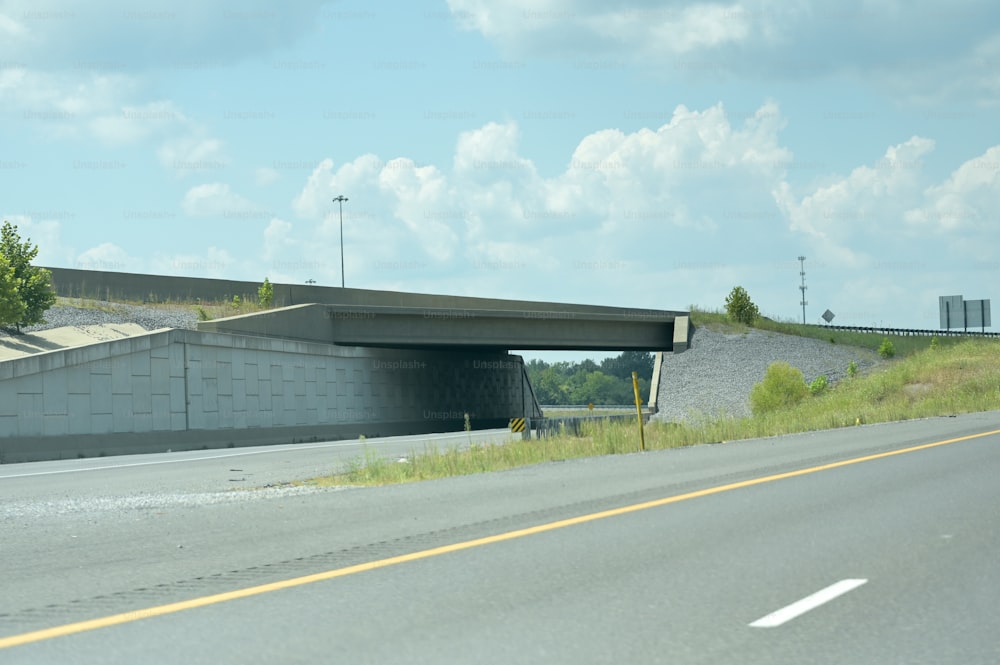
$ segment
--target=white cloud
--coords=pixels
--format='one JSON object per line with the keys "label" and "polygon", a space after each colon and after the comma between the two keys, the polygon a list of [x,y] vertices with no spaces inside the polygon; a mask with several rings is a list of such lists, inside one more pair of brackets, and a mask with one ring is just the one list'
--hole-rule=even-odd
{"label": "white cloud", "polygon": [[275,169],[268,167],[261,167],[255,170],[255,183],[259,186],[267,186],[278,181],[281,177],[280,172]]}
{"label": "white cloud", "polygon": [[148,262],[151,274],[173,275],[206,278],[235,279],[253,274],[253,270],[247,267],[247,262],[238,262],[228,250],[214,246],[210,246],[201,253],[189,253],[169,255],[165,254],[156,254]]}
{"label": "white cloud", "polygon": [[229,185],[221,183],[210,183],[193,187],[186,192],[182,204],[182,208],[186,214],[192,217],[211,217],[227,219],[247,219],[264,214],[263,209],[230,189]]}
{"label": "white cloud", "polygon": [[84,5],[68,0],[52,0],[41,6],[31,0],[6,0],[0,20],[0,30],[15,38],[0,40],[0,61],[21,61],[34,68],[63,69],[98,66],[106,70],[135,71],[147,68],[170,68],[198,63],[229,64],[251,55],[287,47],[316,28],[318,13],[325,0],[303,0],[279,9],[267,0],[247,0],[237,3],[179,3],[162,0],[148,0],[139,5],[127,0],[93,0]]}
{"label": "white cloud", "polygon": [[10,16],[0,12],[0,33],[9,39],[15,39],[23,36],[27,31],[24,25]]}
{"label": "white cloud", "polygon": [[299,245],[293,234],[293,225],[286,221],[274,217],[269,223],[264,232],[264,257],[269,260],[286,255],[291,251],[296,251]]}
{"label": "white cloud", "polygon": [[93,135],[105,143],[110,145],[133,143],[140,141],[154,134],[162,133],[169,129],[187,125],[189,121],[171,101],[158,101],[136,106],[125,106],[117,113],[99,115],[90,122]]}
{"label": "white cloud", "polygon": [[903,215],[909,235],[931,241],[935,248],[936,260],[959,269],[980,268],[993,273],[1000,264],[1000,252],[997,248],[997,204],[1000,199],[1000,146],[992,146],[981,155],[963,163],[943,182],[926,187],[921,196],[908,199],[907,203],[921,199],[918,205],[907,207]]}
{"label": "white cloud", "polygon": [[[769,102],[754,117],[733,125],[721,105],[697,112],[679,106],[670,121],[659,128],[628,133],[605,129],[583,138],[559,175],[543,178],[519,149],[519,130],[515,123],[490,123],[459,135],[450,171],[400,158],[385,161],[368,154],[337,167],[328,159],[315,168],[294,204],[298,215],[318,222],[315,242],[304,242],[300,250],[307,254],[313,246],[335,249],[339,242],[339,212],[332,199],[342,193],[350,198],[343,208],[348,273],[374,280],[390,279],[395,272],[384,268],[399,265],[404,278],[463,271],[470,276],[457,285],[465,291],[528,289],[543,274],[548,281],[561,272],[568,274],[574,287],[582,280],[627,289],[634,271],[660,271],[663,265],[687,264],[685,253],[702,251],[706,243],[719,244],[720,262],[733,262],[743,254],[732,238],[733,229],[749,240],[769,226],[780,232],[783,222],[769,193],[793,157],[776,139],[783,122],[776,106]],[[766,219],[754,218],[755,231],[732,212],[746,209],[770,211]],[[327,266],[333,274],[340,266],[325,252]],[[665,247],[650,239],[670,237]]]}
{"label": "white cloud", "polygon": [[571,58],[575,61],[597,60],[644,66],[666,75],[699,80],[748,76],[800,80],[835,75],[854,76],[901,98],[931,102],[954,101],[957,96],[991,104],[1000,103],[997,56],[1000,51],[1000,5],[987,0],[924,4],[903,9],[897,3],[848,0],[833,4],[738,0],[724,2],[693,0],[654,6],[642,0],[628,0],[618,3],[566,3],[555,0],[447,0],[459,26],[479,32],[502,47],[511,57],[542,56]]}
{"label": "white cloud", "polygon": [[157,155],[161,164],[165,167],[172,170],[178,177],[182,177],[219,171],[228,167],[229,159],[224,155],[223,144],[219,139],[203,138],[197,138],[192,135],[179,138],[175,138],[165,141],[157,151]]}
{"label": "white cloud", "polygon": [[61,225],[58,220],[52,219],[53,215],[32,213],[31,215],[17,214],[4,214],[1,220],[9,222],[17,228],[17,232],[23,243],[30,241],[32,245],[37,246],[39,250],[35,260],[36,265],[49,266],[65,265],[75,259],[75,251],[63,243],[61,236]]}
{"label": "white cloud", "polygon": [[72,267],[85,270],[121,272],[142,272],[143,260],[130,256],[124,249],[114,243],[103,243],[81,253],[77,258]]}
{"label": "white cloud", "polygon": [[780,183],[775,190],[775,199],[788,217],[790,230],[804,234],[815,249],[833,256],[846,267],[856,266],[868,256],[875,254],[872,247],[857,248],[857,237],[881,238],[888,242],[906,232],[902,220],[907,201],[912,201],[919,196],[923,186],[923,159],[934,149],[934,142],[926,138],[914,137],[904,143],[889,147],[882,158],[869,165],[857,167],[847,176],[819,186],[801,199],[795,196],[787,183]]}

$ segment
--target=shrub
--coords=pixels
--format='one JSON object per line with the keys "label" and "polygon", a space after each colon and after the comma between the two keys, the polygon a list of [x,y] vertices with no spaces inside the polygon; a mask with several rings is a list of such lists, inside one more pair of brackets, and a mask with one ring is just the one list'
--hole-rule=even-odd
{"label": "shrub", "polygon": [[273,301],[273,294],[274,296],[273,286],[266,276],[258,291],[258,301],[261,307],[266,308],[270,308]]}
{"label": "shrub", "polygon": [[762,382],[755,385],[752,389],[750,395],[751,410],[756,415],[772,412],[784,408],[796,405],[809,395],[809,387],[805,384],[802,372],[786,363],[778,361],[773,363],[768,367]]}
{"label": "shrub", "polygon": [[892,358],[895,353],[894,346],[889,338],[884,338],[879,347],[878,348],[878,353],[881,358],[886,359]]}
{"label": "shrub", "polygon": [[937,350],[939,347],[939,343],[938,336],[934,335],[931,340],[930,345],[930,349],[933,350]]}
{"label": "shrub", "polygon": [[211,320],[211,316],[202,306],[197,306],[196,309],[198,317],[200,321],[206,321]]}
{"label": "shrub", "polygon": [[852,378],[856,377],[858,373],[859,368],[856,362],[852,360],[849,364],[847,370],[847,375]]}
{"label": "shrub", "polygon": [[725,303],[726,310],[728,315],[731,320],[750,326],[754,324],[759,316],[759,309],[752,301],[744,288],[736,285],[727,297]]}
{"label": "shrub", "polygon": [[815,396],[820,394],[828,388],[828,377],[825,375],[821,375],[816,377],[809,386],[809,392]]}
{"label": "shrub", "polygon": [[232,299],[231,305],[233,309],[237,310],[239,309],[241,305],[241,301],[240,296],[236,295],[234,295]]}

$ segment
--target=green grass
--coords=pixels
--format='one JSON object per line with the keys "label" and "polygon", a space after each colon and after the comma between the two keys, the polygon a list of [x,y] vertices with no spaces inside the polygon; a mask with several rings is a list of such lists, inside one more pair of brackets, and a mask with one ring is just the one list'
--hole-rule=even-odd
{"label": "green grass", "polygon": [[[834,330],[823,326],[773,320],[762,316],[753,327],[755,329],[789,335],[818,339],[829,343],[868,349],[876,352],[883,340],[887,338],[892,342],[897,357],[903,357],[930,347],[932,336],[890,335],[852,331]],[[737,334],[749,332],[750,327],[731,321],[724,311],[718,310],[704,310],[691,306],[691,321],[696,328],[701,327],[711,330],[728,334]],[[937,341],[941,348],[952,347],[969,338],[957,336],[940,336]]]}
{"label": "green grass", "polygon": [[110,312],[116,311],[116,305],[133,305],[164,310],[181,310],[193,312],[201,320],[209,320],[264,311],[269,308],[261,307],[256,301],[248,298],[242,298],[237,306],[231,301],[192,301],[188,300],[144,301],[119,299],[112,303],[86,298],[77,298],[57,297],[56,305]]}
{"label": "green grass", "polygon": [[[743,418],[699,416],[685,424],[652,423],[645,428],[646,450],[656,450],[859,425],[991,410],[1000,408],[1000,341],[989,339],[966,339],[947,346],[911,351],[906,358],[889,361],[867,375],[846,379],[790,409]],[[321,485],[380,485],[510,469],[533,464],[584,457],[635,452],[640,448],[636,423],[603,423],[591,424],[581,437],[562,436],[530,441],[517,440],[504,444],[478,444],[464,450],[432,446],[411,453],[404,462],[386,460],[373,450],[353,462],[347,472],[309,481]]]}

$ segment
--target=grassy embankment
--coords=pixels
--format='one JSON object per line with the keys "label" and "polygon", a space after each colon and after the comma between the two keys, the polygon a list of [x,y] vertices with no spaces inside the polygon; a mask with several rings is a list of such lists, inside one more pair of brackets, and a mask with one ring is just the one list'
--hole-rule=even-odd
{"label": "grassy embankment", "polygon": [[[649,424],[645,431],[646,449],[654,450],[873,423],[991,410],[1000,407],[1000,341],[989,339],[940,338],[933,349],[929,337],[890,336],[896,355],[868,373],[849,378],[791,408],[778,412],[744,418],[698,416],[686,424]],[[635,452],[639,448],[637,426],[632,423],[608,423],[592,426],[583,437],[564,436],[491,445],[473,445],[463,450],[431,446],[410,455],[404,463],[384,459],[373,450],[353,462],[346,473],[317,479],[313,483],[329,485],[397,483],[507,469],[538,463],[584,457]],[[817,338],[836,344],[876,350],[885,338],[881,335],[829,330],[822,327],[762,320],[757,329]],[[694,325],[736,334],[747,331],[747,327],[731,324],[722,313],[692,310]]]}
{"label": "grassy embankment", "polygon": [[232,316],[259,312],[268,309],[260,306],[254,299],[241,297],[239,301],[196,302],[182,301],[165,301],[161,302],[118,300],[114,302],[99,301],[90,299],[78,298],[57,297],[56,305],[113,312],[117,304],[130,305],[169,310],[179,310],[193,313],[201,320],[210,320]]}

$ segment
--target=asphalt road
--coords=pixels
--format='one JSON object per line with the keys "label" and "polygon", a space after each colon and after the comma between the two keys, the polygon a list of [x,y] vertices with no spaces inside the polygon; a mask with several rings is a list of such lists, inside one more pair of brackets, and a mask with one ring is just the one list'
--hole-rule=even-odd
{"label": "asphalt road", "polygon": [[[0,604],[0,663],[608,663],[1000,663],[1000,509],[1000,411],[660,452],[542,465],[521,470],[396,487],[305,491],[280,488],[231,490],[226,479],[200,476],[216,459],[73,472],[71,462],[31,465],[33,476],[9,476],[29,466],[0,467],[0,554],[4,578]],[[252,478],[278,478],[297,464],[264,471]]]}

